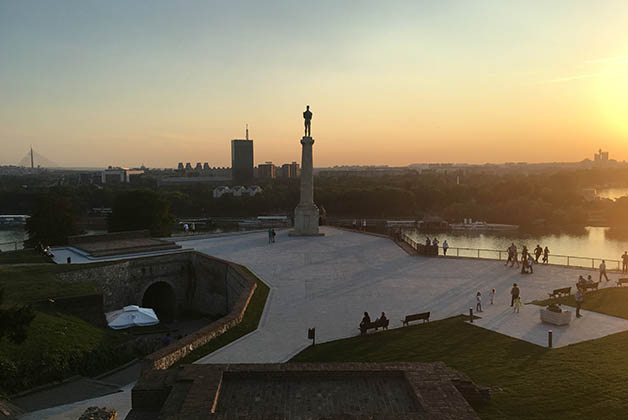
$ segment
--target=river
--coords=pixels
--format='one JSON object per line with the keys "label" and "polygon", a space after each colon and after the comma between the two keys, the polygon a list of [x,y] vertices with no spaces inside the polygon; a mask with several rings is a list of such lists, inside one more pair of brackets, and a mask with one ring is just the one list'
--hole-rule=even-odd
{"label": "river", "polygon": [[18,242],[17,249],[22,249],[23,245],[22,241],[26,240],[26,233],[23,227],[3,227],[0,231],[0,251],[4,251],[15,250],[15,242]]}
{"label": "river", "polygon": [[600,198],[602,198],[614,200],[621,197],[628,196],[628,188],[605,188],[596,190],[596,195]]}
{"label": "river", "polygon": [[[504,251],[513,241],[520,251],[525,244],[531,252],[538,243],[542,247],[548,246],[550,253],[550,263],[561,264],[567,264],[567,258],[562,256],[570,256],[569,265],[588,267],[598,267],[602,259],[606,259],[608,268],[617,269],[617,263],[608,260],[620,260],[622,255],[628,248],[628,241],[609,237],[608,232],[609,228],[599,227],[586,227],[583,235],[565,233],[555,234],[525,234],[518,232],[489,232],[481,233],[459,232],[452,231],[438,234],[429,233],[430,238],[437,237],[441,245],[446,238],[450,247],[449,255],[471,256],[477,257],[477,249],[494,250]],[[426,234],[421,232],[405,232],[419,243],[424,243]],[[499,253],[480,252],[480,256],[484,258],[499,258]],[[453,248],[473,248],[473,250],[457,250]],[[506,253],[502,252],[501,259],[506,258]],[[581,259],[571,257],[587,257]]]}

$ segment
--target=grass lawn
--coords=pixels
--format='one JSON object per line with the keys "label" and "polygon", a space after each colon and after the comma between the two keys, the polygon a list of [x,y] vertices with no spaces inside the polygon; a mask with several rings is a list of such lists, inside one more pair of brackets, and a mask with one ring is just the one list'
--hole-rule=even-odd
{"label": "grass lawn", "polygon": [[61,265],[51,264],[49,265],[15,266],[10,266],[0,267],[0,289],[4,289],[5,293],[4,305],[8,305],[22,303],[29,303],[44,300],[50,297],[73,296],[95,293],[97,290],[97,286],[95,282],[79,282],[73,283],[63,282],[55,278],[55,274],[59,272],[84,268],[80,265]]}
{"label": "grass lawn", "polygon": [[460,316],[443,320],[320,344],[308,348],[293,358],[293,362],[427,362],[440,361],[467,374],[477,384],[502,390],[492,393],[492,403],[476,410],[482,419],[628,419],[628,399],[625,394],[628,381],[628,333],[621,333],[596,340],[556,349],[548,349],[465,323],[466,317]]}
{"label": "grass lawn", "polygon": [[[628,319],[628,287],[615,287],[611,288],[605,288],[595,291],[587,292],[584,296],[584,301],[582,305],[582,309],[605,314],[612,316]],[[532,302],[538,305],[545,306],[552,302],[557,302],[562,305],[566,305],[576,307],[575,296],[571,295],[553,300],[548,299],[546,300]]]}
{"label": "grass lawn", "polygon": [[[0,341],[0,393],[10,394],[28,388],[76,374],[91,375],[110,369],[131,359],[131,355],[113,351],[114,347],[128,339],[128,335],[104,328],[100,328],[68,314],[46,310],[35,306],[35,318],[29,327],[27,340],[20,344],[14,344],[5,338]],[[28,266],[10,266],[0,267],[0,289],[4,289],[4,298],[3,307],[26,304],[43,300],[52,297],[85,295],[97,292],[97,284],[88,282],[74,283],[65,283],[56,279],[54,273],[82,268],[78,266],[43,264]]]}
{"label": "grass lawn", "polygon": [[266,301],[270,290],[268,286],[242,265],[241,267],[258,280],[256,282],[257,286],[246,310],[242,322],[206,344],[196,349],[191,353],[173,365],[175,367],[179,365],[192,363],[197,360],[236,340],[241,337],[257,329],[258,324],[263,312]]}
{"label": "grass lawn", "polygon": [[0,264],[6,264],[39,263],[52,263],[51,259],[32,250],[19,250],[17,251],[9,251],[0,253]]}

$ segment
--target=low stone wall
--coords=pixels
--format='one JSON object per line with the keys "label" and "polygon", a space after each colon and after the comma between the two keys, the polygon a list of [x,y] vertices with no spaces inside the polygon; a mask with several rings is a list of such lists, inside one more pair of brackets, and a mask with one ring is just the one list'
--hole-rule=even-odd
{"label": "low stone wall", "polygon": [[143,364],[143,371],[148,370],[159,370],[166,369],[189,354],[196,349],[206,344],[241,322],[256,288],[256,279],[236,265],[227,262],[227,278],[238,280],[243,288],[241,292],[234,299],[234,303],[230,311],[227,315],[203,328],[173,343],[168,346],[153,353],[145,358]]}

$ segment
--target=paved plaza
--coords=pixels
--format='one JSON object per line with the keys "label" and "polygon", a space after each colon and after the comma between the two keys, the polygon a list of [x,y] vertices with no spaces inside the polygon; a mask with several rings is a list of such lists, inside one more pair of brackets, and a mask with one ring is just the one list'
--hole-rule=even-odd
{"label": "paved plaza", "polygon": [[497,288],[495,305],[482,314],[483,318],[476,325],[541,345],[547,345],[547,329],[553,329],[556,347],[628,330],[628,320],[584,312],[585,317],[577,320],[568,327],[552,327],[540,323],[537,305],[523,305],[520,314],[511,314],[509,290],[514,282],[520,284],[523,303],[545,298],[553,289],[575,284],[579,273],[587,274],[591,271],[554,266],[536,266],[534,275],[522,275],[516,268],[508,268],[500,261],[409,256],[388,238],[324,227],[325,237],[291,238],[286,231],[278,232],[277,243],[269,244],[265,232],[178,242],[185,247],[236,262],[248,267],[272,288],[259,329],[200,360],[199,363],[265,363],[286,361],[311,343],[307,338],[307,328],[315,327],[318,343],[357,335],[362,313],[367,310],[374,320],[383,310],[391,321],[391,328],[399,327],[406,314],[430,311],[432,321],[468,312],[469,307],[475,307],[475,294],[481,290],[486,305],[490,288]]}

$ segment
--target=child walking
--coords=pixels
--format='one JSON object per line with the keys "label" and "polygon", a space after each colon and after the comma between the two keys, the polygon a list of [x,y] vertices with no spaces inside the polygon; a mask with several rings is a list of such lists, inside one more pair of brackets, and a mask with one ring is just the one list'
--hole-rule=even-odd
{"label": "child walking", "polygon": [[496,293],[496,289],[494,287],[489,294],[490,300],[490,304],[493,305],[494,303],[494,298]]}
{"label": "child walking", "polygon": [[481,298],[481,293],[479,290],[476,295],[476,311],[479,312],[484,312],[482,311]]}
{"label": "child walking", "polygon": [[519,296],[518,295],[515,299],[514,305],[513,312],[519,313],[521,304],[521,297]]}

